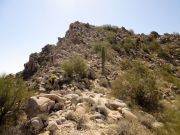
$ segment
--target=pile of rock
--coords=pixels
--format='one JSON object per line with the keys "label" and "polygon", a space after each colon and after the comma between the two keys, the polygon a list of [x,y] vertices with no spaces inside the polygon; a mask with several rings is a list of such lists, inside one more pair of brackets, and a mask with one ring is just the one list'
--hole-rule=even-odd
{"label": "pile of rock", "polygon": [[[50,132],[54,133],[57,132],[61,132],[64,128],[73,130],[79,132],[85,128],[84,132],[85,131],[99,130],[98,128],[104,125],[104,129],[107,123],[113,124],[124,118],[136,120],[137,118],[130,110],[125,103],[120,100],[116,99],[110,99],[105,95],[92,92],[88,91],[81,91],[79,90],[66,92],[68,91],[53,91],[49,94],[41,94],[37,96],[32,97],[29,99],[26,111],[30,122],[31,132],[42,131],[42,129],[46,129],[46,132]],[[42,117],[42,115],[46,115],[47,119],[45,121]]]}

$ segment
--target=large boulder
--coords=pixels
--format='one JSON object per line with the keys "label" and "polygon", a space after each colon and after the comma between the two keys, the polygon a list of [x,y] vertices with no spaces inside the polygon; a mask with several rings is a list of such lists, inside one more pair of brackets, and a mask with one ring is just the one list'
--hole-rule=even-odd
{"label": "large boulder", "polygon": [[30,118],[34,117],[41,113],[49,113],[50,111],[54,106],[55,105],[55,101],[52,100],[48,98],[44,97],[36,97],[34,96],[30,98],[27,105],[26,110],[27,116]]}

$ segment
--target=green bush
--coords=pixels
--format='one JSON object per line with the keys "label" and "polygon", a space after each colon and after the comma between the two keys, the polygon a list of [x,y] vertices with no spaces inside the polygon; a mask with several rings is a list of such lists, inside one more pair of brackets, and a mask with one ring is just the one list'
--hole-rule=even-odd
{"label": "green bush", "polygon": [[73,64],[71,59],[70,59],[68,60],[63,61],[62,66],[62,67],[65,72],[67,76],[72,76],[74,72],[74,66],[73,68],[74,64]]}
{"label": "green bush", "polygon": [[73,56],[68,59],[64,61],[63,60],[62,67],[64,71],[65,71],[66,75],[72,77],[74,75],[80,75],[81,77],[85,77],[87,74],[87,65],[84,59],[81,57],[77,55],[75,55]]}
{"label": "green bush", "polygon": [[28,89],[24,83],[22,79],[16,78],[14,76],[8,75],[10,76],[2,75],[0,77],[0,125],[6,122],[7,119],[11,118],[15,119],[13,121],[17,120],[18,115],[21,111],[21,110],[29,97],[30,95],[31,97],[31,92],[28,91]]}
{"label": "green bush", "polygon": [[135,103],[143,107],[147,110],[150,111],[148,110],[156,109],[158,106],[159,102],[161,98],[161,93],[159,92],[157,87],[155,75],[142,63],[138,61],[134,61],[133,63],[132,61],[132,68],[128,70],[114,81],[112,85],[114,95],[118,96],[118,98],[122,98],[126,100],[130,100],[132,102],[130,103]]}

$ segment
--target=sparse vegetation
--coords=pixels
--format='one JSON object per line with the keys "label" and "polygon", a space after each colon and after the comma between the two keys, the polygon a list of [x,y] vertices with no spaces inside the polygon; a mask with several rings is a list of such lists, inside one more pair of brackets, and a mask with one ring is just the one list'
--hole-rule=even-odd
{"label": "sparse vegetation", "polygon": [[118,26],[113,26],[108,24],[106,25],[101,26],[104,30],[111,31],[117,33],[119,29]]}
{"label": "sparse vegetation", "polygon": [[[132,101],[129,103],[135,103],[141,106],[147,110],[155,110],[156,113],[153,113],[154,116],[156,116],[157,120],[163,123],[164,127],[162,128],[154,129],[151,124],[151,120],[150,122],[147,118],[141,123],[143,124],[158,135],[167,135],[171,134],[174,135],[178,135],[180,132],[179,128],[180,124],[179,117],[180,117],[179,108],[180,110],[178,95],[177,97],[174,104],[175,108],[171,106],[170,108],[164,108],[162,105],[161,101],[162,93],[161,94],[160,89],[169,87],[172,85],[177,86],[177,90],[178,89],[180,88],[180,80],[174,75],[175,71],[175,70],[172,65],[166,64],[159,65],[159,66],[155,68],[153,68],[152,72],[146,65],[141,62],[137,61],[130,61],[125,59],[125,60],[121,62],[121,69],[124,71],[117,80],[114,81],[113,86],[113,94],[121,98],[122,99],[126,99],[127,102]],[[165,84],[162,85],[158,83],[160,83],[160,82]],[[158,107],[162,108],[160,109],[156,108]]]}
{"label": "sparse vegetation", "polygon": [[158,120],[162,122],[163,122],[164,126],[163,128],[157,131],[156,131],[158,135],[179,135],[180,133],[180,96],[177,96],[175,102],[175,108],[171,107],[165,107],[164,106],[163,111],[162,111],[156,114],[155,115],[157,119]]}
{"label": "sparse vegetation", "polygon": [[137,104],[143,107],[148,110],[156,109],[158,105],[161,98],[161,94],[158,90],[158,89],[155,76],[144,64],[138,61],[134,61],[132,64],[132,69],[130,69],[126,72],[117,78],[113,83],[113,93],[120,98],[122,98],[128,100],[130,99],[131,101],[132,102]]}
{"label": "sparse vegetation", "polygon": [[124,38],[121,43],[116,44],[112,44],[112,46],[111,46],[114,51],[121,52],[121,49],[123,49],[128,53],[130,53],[132,49],[136,49],[135,42],[135,41],[130,38]]}
{"label": "sparse vegetation", "polygon": [[110,44],[108,42],[104,41],[96,41],[98,42],[94,42],[93,45],[93,50],[96,54],[97,53],[101,54],[102,47],[109,48],[110,48]]}
{"label": "sparse vegetation", "polygon": [[147,45],[146,44],[142,44],[141,47],[141,49],[145,52],[149,54],[150,52],[150,51]]}
{"label": "sparse vegetation", "polygon": [[132,121],[122,120],[118,123],[117,130],[118,135],[155,135],[152,133],[147,129],[139,123],[135,121]]}
{"label": "sparse vegetation", "polygon": [[171,66],[167,64],[163,64],[163,65],[155,70],[156,72],[159,76],[160,77],[165,81],[169,83],[171,83],[179,88],[178,89],[180,88],[180,79],[175,76],[173,72],[175,71],[173,71]]}
{"label": "sparse vegetation", "polygon": [[133,40],[129,38],[125,38],[123,41],[122,47],[127,51],[125,52],[130,52],[130,49],[132,49],[136,46],[135,45]]}
{"label": "sparse vegetation", "polygon": [[133,68],[133,64],[132,64],[131,60],[125,59],[124,58],[122,62],[121,60],[121,69],[124,70],[128,70]]}
{"label": "sparse vegetation", "polygon": [[154,53],[159,51],[160,47],[160,45],[156,40],[152,40],[148,46],[148,49],[152,52]]}
{"label": "sparse vegetation", "polygon": [[65,71],[66,75],[72,77],[74,75],[80,75],[81,77],[85,77],[87,74],[87,65],[84,59],[81,57],[77,55],[73,55],[75,56],[71,57],[68,59],[64,61],[63,60],[62,67],[64,71]]}
{"label": "sparse vegetation", "polygon": [[110,43],[106,41],[101,41],[93,43],[93,51],[96,53],[101,57],[102,57],[102,49],[104,46],[105,56],[107,60],[107,61],[111,61],[112,63],[114,56],[114,50],[112,48]]}
{"label": "sparse vegetation", "polygon": [[101,52],[102,50],[101,54],[102,53],[101,55],[102,59],[102,74],[105,75],[105,66],[106,56],[105,47],[102,47]]}

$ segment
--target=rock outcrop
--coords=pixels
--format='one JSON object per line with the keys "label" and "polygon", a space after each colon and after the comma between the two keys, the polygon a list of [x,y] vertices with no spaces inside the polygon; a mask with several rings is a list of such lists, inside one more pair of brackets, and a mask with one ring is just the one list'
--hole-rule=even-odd
{"label": "rock outcrop", "polygon": [[[64,93],[61,91],[52,91],[51,94],[40,94],[40,96],[32,97],[29,100],[27,108],[28,108],[27,113],[30,119],[31,128],[32,127],[34,127],[34,131],[36,129],[40,130],[44,127],[43,123],[39,114],[43,114],[44,113],[48,115],[48,121],[47,130],[54,133],[55,132],[59,131],[59,132],[65,128],[69,130],[73,130],[71,128],[77,132],[80,132],[78,128],[81,128],[86,127],[86,132],[88,131],[99,130],[98,127],[101,127],[104,122],[104,127],[101,128],[106,128],[105,123],[110,122],[108,123],[112,124],[119,121],[124,118],[133,119],[137,119],[135,115],[128,109],[126,104],[119,100],[115,99],[110,99],[105,95],[92,92],[89,91],[85,91],[78,94],[74,94],[74,93],[78,93],[78,91],[69,91],[69,93]],[[57,107],[54,107],[59,103],[63,103],[59,109],[53,109]],[[66,126],[68,125],[66,124],[70,125],[72,126]],[[78,127],[78,126],[82,126],[83,127]],[[98,132],[101,133],[101,131]],[[81,124],[83,125],[78,125]]]}
{"label": "rock outcrop", "polygon": [[38,114],[45,113],[49,113],[52,108],[54,107],[55,103],[56,102],[48,98],[44,97],[31,97],[28,102],[26,111],[29,118],[31,118],[38,115]]}

